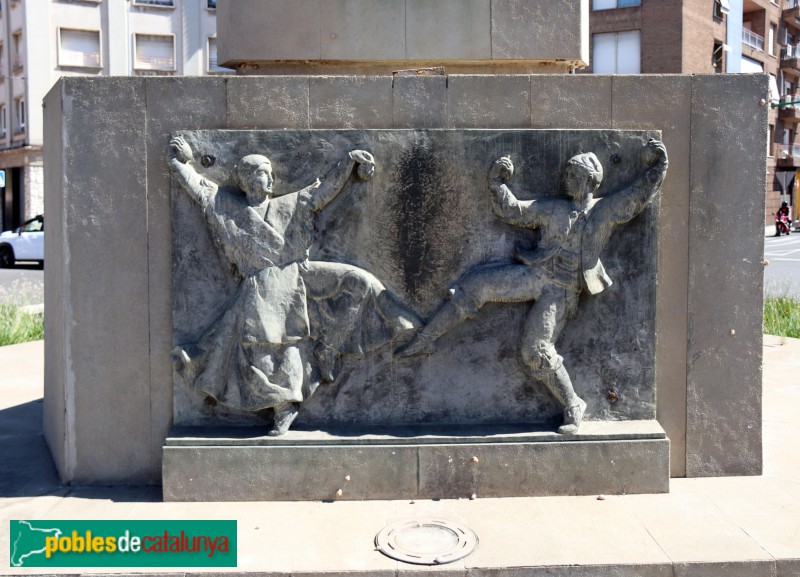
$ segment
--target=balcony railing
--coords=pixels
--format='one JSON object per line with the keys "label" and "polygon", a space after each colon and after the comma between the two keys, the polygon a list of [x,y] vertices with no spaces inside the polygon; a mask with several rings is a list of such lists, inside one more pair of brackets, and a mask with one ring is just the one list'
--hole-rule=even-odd
{"label": "balcony railing", "polygon": [[791,59],[800,58],[800,45],[787,45],[781,48],[781,60],[787,60]]}
{"label": "balcony railing", "polygon": [[796,144],[785,144],[783,145],[778,145],[776,150],[778,159],[790,160],[797,161],[800,157],[800,145]]}
{"label": "balcony railing", "polygon": [[764,52],[764,37],[759,35],[753,31],[746,29],[742,29],[742,40],[744,44],[752,47],[760,51]]}

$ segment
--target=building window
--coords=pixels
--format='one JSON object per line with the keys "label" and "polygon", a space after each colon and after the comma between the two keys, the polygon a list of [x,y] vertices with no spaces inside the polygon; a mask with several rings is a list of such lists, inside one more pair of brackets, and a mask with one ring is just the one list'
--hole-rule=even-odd
{"label": "building window", "polygon": [[712,66],[713,72],[718,73],[724,72],[724,53],[725,55],[724,45],[720,42],[715,42],[713,51],[712,56]]}
{"label": "building window", "polygon": [[134,34],[135,50],[135,56],[134,69],[145,71],[149,70],[156,71],[175,71],[175,49],[174,36],[170,35],[156,35]]}
{"label": "building window", "polygon": [[15,134],[19,134],[25,132],[26,126],[26,109],[24,97],[19,97],[14,100],[15,118]]}
{"label": "building window", "polygon": [[139,6],[143,6],[163,8],[174,8],[174,0],[134,0],[132,5]]}
{"label": "building window", "polygon": [[714,18],[721,20],[724,16],[730,12],[730,5],[729,0],[715,0],[714,3],[713,12]]}
{"label": "building window", "polygon": [[22,30],[18,30],[12,33],[12,37],[14,52],[12,56],[13,60],[12,64],[15,70],[20,70],[23,66],[22,41]]}
{"label": "building window", "polygon": [[592,10],[602,10],[634,6],[638,6],[641,4],[641,0],[592,0]]}
{"label": "building window", "polygon": [[100,47],[100,31],[58,28],[58,65],[66,67],[78,67],[101,68]]}
{"label": "building window", "polygon": [[768,32],[768,54],[771,56],[775,56],[775,47],[776,31],[776,27],[774,24],[770,24]]}
{"label": "building window", "polygon": [[217,41],[216,37],[208,37],[208,52],[207,71],[210,73],[224,73],[233,72],[233,70],[228,68],[222,67],[218,65],[217,50]]}
{"label": "building window", "polygon": [[0,138],[5,138],[7,134],[7,119],[6,108],[4,104],[0,104]]}
{"label": "building window", "polygon": [[210,10],[215,10],[217,7],[217,0],[207,0],[207,8]]}
{"label": "building window", "polygon": [[640,74],[640,32],[636,30],[624,32],[605,34],[597,34],[593,35],[592,69],[595,74]]}

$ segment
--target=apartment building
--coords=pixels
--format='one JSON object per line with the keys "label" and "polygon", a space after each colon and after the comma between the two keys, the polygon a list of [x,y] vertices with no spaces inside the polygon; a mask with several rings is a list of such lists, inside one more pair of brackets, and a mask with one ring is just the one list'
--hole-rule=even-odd
{"label": "apartment building", "polygon": [[73,75],[183,75],[192,76],[231,72],[216,65],[216,0],[0,0],[0,167],[6,174],[5,188],[0,189],[0,229],[6,230],[43,211],[43,167],[42,160],[43,124],[42,99],[59,77]]}
{"label": "apartment building", "polygon": [[785,201],[794,207],[798,204],[797,172],[800,168],[800,140],[796,134],[800,122],[800,110],[792,104],[796,101],[800,107],[800,9],[797,0],[591,0],[590,24],[591,42],[591,73],[768,73],[770,77],[770,98],[767,189],[765,193],[765,223],[770,224],[781,202]]}

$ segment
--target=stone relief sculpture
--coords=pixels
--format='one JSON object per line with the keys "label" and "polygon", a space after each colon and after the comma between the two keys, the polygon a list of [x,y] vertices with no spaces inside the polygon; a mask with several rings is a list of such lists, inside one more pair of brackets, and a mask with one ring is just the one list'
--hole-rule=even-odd
{"label": "stone relief sculpture", "polygon": [[320,383],[336,379],[338,358],[342,353],[359,355],[420,327],[419,317],[399,304],[375,276],[356,266],[335,262],[311,261],[308,255],[314,232],[314,217],[340,193],[354,172],[358,179],[370,180],[376,165],[370,152],[354,150],[322,179],[294,193],[274,195],[272,164],[266,156],[253,154],[242,157],[234,170],[236,187],[222,186],[201,176],[193,166],[193,150],[182,136],[171,139],[169,165],[174,178],[202,211],[217,248],[232,265],[240,281],[235,294],[197,342],[179,344],[173,352],[176,373],[190,386],[226,406],[247,411],[274,410],[274,424],[269,435],[284,435],[298,414],[298,403],[308,398]]}
{"label": "stone relief sculpture", "polygon": [[668,167],[667,151],[661,142],[650,138],[642,152],[646,173],[627,188],[601,198],[593,198],[603,178],[603,167],[594,153],[579,154],[568,161],[562,175],[564,197],[554,197],[523,201],[517,199],[507,185],[515,170],[510,157],[502,157],[494,163],[487,177],[493,209],[497,216],[511,225],[539,230],[542,238],[534,250],[517,250],[514,264],[499,264],[475,268],[463,276],[450,290],[451,299],[438,309],[413,340],[396,353],[402,357],[434,353],[437,339],[463,321],[475,315],[488,302],[510,303],[533,302],[524,325],[521,341],[522,358],[530,377],[543,382],[563,409],[563,422],[557,432],[574,435],[580,427],[587,404],[576,393],[569,375],[555,346],[568,320],[575,314],[582,290],[594,296],[613,284],[599,257],[615,228],[631,220],[640,213],[661,187]]}

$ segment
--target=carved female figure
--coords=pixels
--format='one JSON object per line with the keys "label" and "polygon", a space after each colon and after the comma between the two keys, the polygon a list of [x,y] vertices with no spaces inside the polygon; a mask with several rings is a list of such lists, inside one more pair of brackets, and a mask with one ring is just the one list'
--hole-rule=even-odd
{"label": "carved female figure", "polygon": [[360,354],[419,326],[417,315],[398,304],[378,279],[364,270],[350,264],[312,261],[307,257],[313,238],[313,217],[339,194],[354,171],[363,181],[372,177],[375,161],[367,151],[354,150],[327,175],[302,190],[275,197],[271,160],[259,154],[243,157],[234,170],[237,188],[221,187],[201,176],[190,163],[194,152],[182,136],[171,140],[169,165],[176,180],[201,209],[219,250],[235,267],[241,283],[223,312],[196,343],[181,344],[172,352],[177,371],[187,383],[225,405],[250,411],[274,408],[274,424],[270,435],[284,435],[298,414],[297,403],[311,395],[320,382],[335,380],[337,359],[342,352]]}

